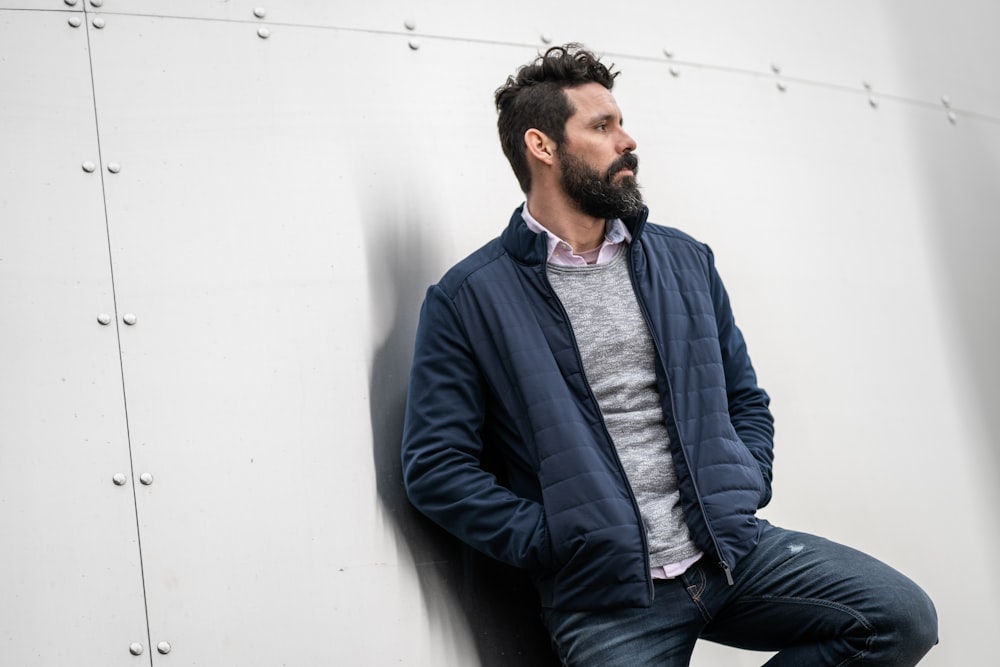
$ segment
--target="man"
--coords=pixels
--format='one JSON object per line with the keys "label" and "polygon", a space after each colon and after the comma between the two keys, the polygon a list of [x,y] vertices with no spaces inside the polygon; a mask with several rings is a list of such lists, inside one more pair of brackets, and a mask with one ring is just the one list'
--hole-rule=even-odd
{"label": "man", "polygon": [[[572,44],[551,48],[496,91],[501,143],[528,201],[514,213],[504,233],[454,267],[426,294],[417,334],[402,446],[404,479],[410,499],[419,509],[471,546],[499,560],[528,570],[539,594],[544,620],[563,664],[576,666],[687,665],[698,637],[749,649],[780,651],[768,665],[914,665],[936,641],[937,621],[931,600],[907,578],[865,554],[817,537],[772,526],[754,514],[770,500],[773,428],[768,395],[760,388],[709,248],[678,231],[649,223],[636,182],[636,143],[626,132],[612,91],[615,75],[590,52]],[[499,459],[499,470],[483,462]]]}

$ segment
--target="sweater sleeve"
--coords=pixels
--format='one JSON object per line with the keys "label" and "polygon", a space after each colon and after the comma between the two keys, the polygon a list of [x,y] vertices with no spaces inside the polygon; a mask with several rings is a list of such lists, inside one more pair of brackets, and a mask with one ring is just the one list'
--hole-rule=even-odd
{"label": "sweater sleeve", "polygon": [[765,507],[771,499],[772,468],[773,460],[773,417],[769,409],[769,396],[757,383],[757,377],[750,360],[744,338],[735,322],[728,294],[716,269],[713,254],[709,248],[710,281],[727,389],[728,406],[732,423],[738,435],[758,463],[764,483],[764,490],[758,507]]}
{"label": "sweater sleeve", "polygon": [[517,567],[531,567],[548,563],[550,549],[543,509],[539,503],[518,496],[498,483],[496,477],[482,468],[483,441],[480,433],[484,423],[488,388],[453,301],[439,286],[431,286],[420,313],[409,385],[401,451],[403,479],[410,501],[423,513],[467,544],[496,559]]}

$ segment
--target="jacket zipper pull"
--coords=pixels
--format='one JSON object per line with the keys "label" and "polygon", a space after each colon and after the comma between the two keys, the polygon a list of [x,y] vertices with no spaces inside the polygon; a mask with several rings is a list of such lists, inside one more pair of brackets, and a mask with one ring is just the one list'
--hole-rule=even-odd
{"label": "jacket zipper pull", "polygon": [[722,569],[725,575],[727,582],[729,586],[734,586],[734,580],[730,568],[726,561],[723,560],[719,562],[719,565]]}

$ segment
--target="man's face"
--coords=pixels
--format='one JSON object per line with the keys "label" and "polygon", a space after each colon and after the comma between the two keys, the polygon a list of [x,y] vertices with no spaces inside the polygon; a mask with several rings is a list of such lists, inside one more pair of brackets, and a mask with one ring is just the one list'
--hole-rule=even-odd
{"label": "man's face", "polygon": [[598,218],[616,218],[635,214],[644,204],[635,177],[638,170],[638,160],[633,153],[637,143],[623,130],[621,113],[610,91],[595,82],[565,91],[576,111],[566,122],[566,138],[558,153],[561,167],[561,184],[566,194],[583,213]]}

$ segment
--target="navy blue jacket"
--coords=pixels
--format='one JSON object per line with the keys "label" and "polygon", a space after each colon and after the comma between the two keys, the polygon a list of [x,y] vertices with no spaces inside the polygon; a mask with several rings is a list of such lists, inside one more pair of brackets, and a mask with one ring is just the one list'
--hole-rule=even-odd
{"label": "navy blue jacket", "polygon": [[[409,387],[402,448],[403,478],[411,503],[460,539],[498,560],[530,570],[544,607],[573,610],[650,606],[653,592],[644,530],[638,507],[586,377],[568,318],[546,275],[547,238],[528,229],[517,209],[503,234],[452,268],[428,293],[421,310]],[[755,512],[770,500],[773,424],[767,395],[759,386],[710,249],[679,231],[646,223],[646,210],[625,222],[634,237],[628,249],[630,277],[656,346],[658,385],[686,520],[695,543],[729,573],[756,544],[759,530]],[[498,468],[483,462],[500,460]]]}

